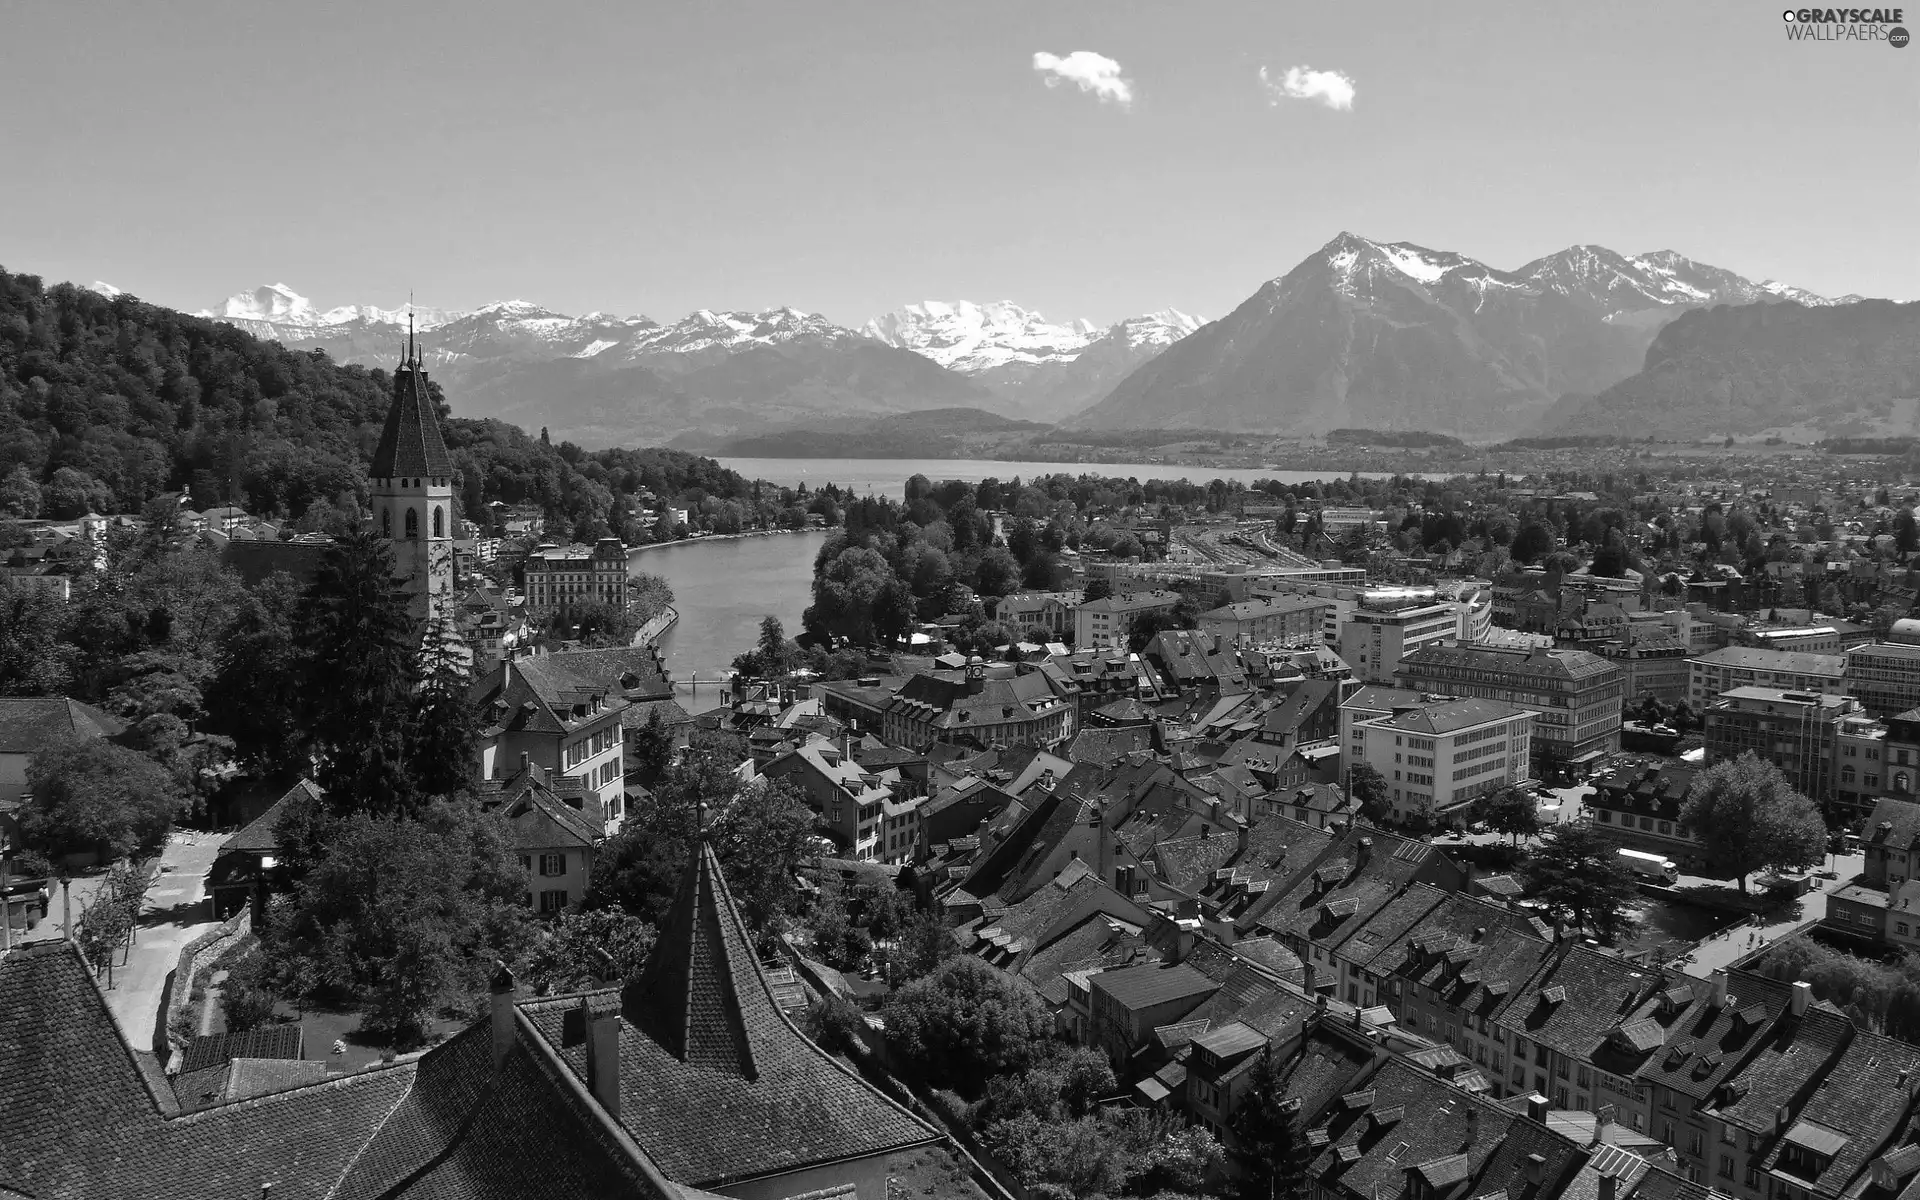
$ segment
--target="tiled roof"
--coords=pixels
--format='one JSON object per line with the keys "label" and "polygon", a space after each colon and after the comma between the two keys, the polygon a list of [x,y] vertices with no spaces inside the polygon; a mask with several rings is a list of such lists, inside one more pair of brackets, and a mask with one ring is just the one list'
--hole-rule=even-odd
{"label": "tiled roof", "polygon": [[[1474,1178],[1495,1155],[1517,1119],[1510,1113],[1477,1099],[1395,1059],[1380,1067],[1368,1080],[1370,1096],[1356,1107],[1341,1106],[1333,1112],[1324,1128],[1330,1144],[1316,1156],[1309,1173],[1324,1186],[1335,1186],[1346,1195],[1402,1194],[1408,1169],[1462,1155],[1462,1163],[1434,1169],[1457,1173],[1456,1180]],[[1401,1117],[1384,1136],[1368,1115],[1371,1109],[1401,1109]]]}
{"label": "tiled roof", "polygon": [[1811,1007],[1801,1018],[1783,1017],[1738,1069],[1723,1081],[1724,1086],[1707,1105],[1727,1122],[1756,1133],[1773,1133],[1776,1113],[1838,1058],[1854,1030],[1846,1016]]}
{"label": "tiled roof", "polygon": [[369,477],[376,479],[417,476],[446,478],[453,474],[451,460],[442,437],[437,413],[427,385],[426,373],[415,364],[402,363],[394,372],[392,400],[369,469]]}
{"label": "tiled roof", "polygon": [[[1756,1045],[1769,1018],[1789,1009],[1791,990],[1788,984],[1743,972],[1735,972],[1729,982],[1728,1003],[1716,1005],[1706,990],[1671,1024],[1665,1048],[1652,1054],[1635,1073],[1636,1080],[1661,1085],[1698,1101],[1710,1096]],[[1761,1020],[1753,1021],[1756,1009]]]}
{"label": "tiled roof", "polygon": [[1216,982],[1185,964],[1162,966],[1158,964],[1145,964],[1103,972],[1091,979],[1094,990],[1104,991],[1128,1011],[1136,1011],[1184,999],[1192,999],[1197,1003],[1220,986]]}
{"label": "tiled roof", "polygon": [[1730,646],[1691,658],[1689,662],[1706,664],[1712,667],[1780,672],[1841,678],[1846,664],[1845,656],[1734,646]]}
{"label": "tiled roof", "polygon": [[116,736],[125,730],[125,724],[116,717],[81,702],[60,697],[0,697],[0,754],[30,755],[70,738],[106,738]]}
{"label": "tiled roof", "polygon": [[[594,1005],[618,1004],[624,1019],[620,1033],[620,1121],[642,1149],[676,1180],[702,1188],[725,1180],[789,1171],[828,1161],[880,1154],[933,1140],[935,1131],[871,1087],[804,1037],[779,1008],[712,851],[703,838],[642,976],[619,993],[594,994]],[[586,1073],[583,1046],[564,1047],[565,1012],[580,1005],[580,997],[526,1003],[522,1008],[542,1037],[581,1079]]]}
{"label": "tiled roof", "polygon": [[1884,798],[1877,802],[1873,812],[1862,827],[1862,838],[1867,844],[1898,853],[1911,849],[1920,837],[1920,804],[1891,798]]}
{"label": "tiled roof", "polygon": [[278,849],[279,841],[277,827],[281,819],[298,804],[318,801],[323,797],[317,786],[310,780],[302,779],[247,825],[228,837],[221,846],[220,853],[240,852],[260,854],[271,853]]}
{"label": "tiled roof", "polygon": [[296,1024],[264,1025],[253,1030],[196,1037],[188,1045],[184,1053],[181,1070],[187,1072],[223,1065],[235,1058],[256,1059],[298,1060],[302,1058],[303,1040],[301,1025]]}
{"label": "tiled roof", "polygon": [[[220,554],[222,564],[233,570],[251,587],[276,574],[286,574],[302,585],[310,584],[316,578],[332,544],[324,541],[293,541],[234,539],[225,543]],[[208,532],[203,537],[219,536]]]}
{"label": "tiled roof", "polygon": [[597,684],[610,691],[623,693],[630,699],[664,699],[673,697],[673,688],[656,647],[646,645],[556,652],[543,656],[546,663],[578,681]]}
{"label": "tiled roof", "polygon": [[[1860,1029],[1822,1076],[1817,1087],[1798,1114],[1801,1119],[1847,1134],[1847,1140],[1826,1166],[1814,1190],[1830,1196],[1845,1187],[1879,1149],[1885,1132],[1905,1114],[1912,1101],[1897,1083],[1904,1073],[1910,1082],[1920,1078],[1920,1047]],[[1762,1164],[1763,1171],[1776,1165],[1779,1146],[1775,1146]],[[1920,1163],[1908,1163],[1908,1171],[1920,1167]],[[1807,1015],[1810,1019],[1820,1010],[1812,1009]]]}
{"label": "tiled roof", "polygon": [[[275,1200],[506,1200],[521,1197],[669,1200],[635,1176],[636,1166],[597,1146],[551,1083],[540,1079],[524,1049],[512,1053],[501,1076],[493,1073],[486,1028],[481,1025],[416,1059],[181,1115],[156,1063],[126,1046],[95,982],[72,949],[56,943],[16,951],[0,961],[0,1150],[0,1187],[43,1200],[179,1200],[202,1197],[258,1197],[269,1183]],[[570,1147],[563,1157],[547,1152],[554,1144]]]}
{"label": "tiled roof", "polygon": [[[1504,1027],[1579,1061],[1590,1062],[1616,1074],[1629,1075],[1640,1065],[1639,1053],[1627,1043],[1610,1038],[1616,1029],[1647,1018],[1675,1019],[1680,1014],[1663,1005],[1658,998],[1669,976],[1578,945],[1564,944],[1556,957],[1515,991],[1499,1021]],[[1630,1056],[1617,1062],[1608,1056]]]}

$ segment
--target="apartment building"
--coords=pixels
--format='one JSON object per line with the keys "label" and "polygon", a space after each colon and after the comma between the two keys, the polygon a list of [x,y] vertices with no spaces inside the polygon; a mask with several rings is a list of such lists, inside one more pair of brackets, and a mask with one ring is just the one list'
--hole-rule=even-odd
{"label": "apartment building", "polygon": [[1680,819],[1680,811],[1695,774],[1695,769],[1674,759],[1649,756],[1623,756],[1608,761],[1607,769],[1590,779],[1595,791],[1584,803],[1592,816],[1591,828],[1628,849],[1662,855],[1686,867],[1697,863],[1701,857],[1700,840]]}
{"label": "apartment building", "polygon": [[1582,770],[1618,749],[1622,710],[1623,676],[1616,666],[1586,651],[1538,648],[1524,649],[1461,644],[1454,646],[1427,646],[1403,658],[1396,677],[1402,687],[1444,695],[1495,700],[1534,712],[1532,776],[1543,779],[1560,770]]}
{"label": "apartment building", "polygon": [[630,704],[616,679],[603,678],[590,651],[584,655],[556,654],[505,660],[470,686],[469,697],[483,725],[479,735],[480,773],[482,780],[511,779],[526,767],[580,780],[591,807],[603,814],[605,834],[615,834],[623,820],[625,801],[623,717]]}
{"label": "apartment building", "polygon": [[1874,643],[1852,647],[1843,654],[1845,691],[1860,701],[1869,714],[1884,718],[1903,713],[1920,705],[1920,645],[1892,643]]}
{"label": "apartment building", "polygon": [[1341,628],[1339,652],[1360,680],[1376,683],[1391,683],[1403,658],[1426,647],[1451,643],[1460,639],[1460,611],[1456,602],[1432,600],[1430,592],[1420,601],[1405,596],[1406,588],[1364,594]]}
{"label": "apartment building", "polygon": [[1498,701],[1472,698],[1432,702],[1354,724],[1348,740],[1357,761],[1368,763],[1389,782],[1395,821],[1421,820],[1439,824],[1464,823],[1467,808],[1477,799],[1530,779],[1532,729],[1536,712]]}
{"label": "apartment building", "polygon": [[1260,596],[1218,607],[1201,614],[1198,619],[1198,629],[1234,644],[1276,643],[1290,644],[1320,640],[1325,617],[1333,608],[1331,601],[1309,596]]}
{"label": "apartment building", "polygon": [[1171,611],[1181,600],[1180,593],[1157,589],[1117,594],[1081,604],[1073,612],[1075,650],[1126,648],[1133,621],[1145,613]]}
{"label": "apartment building", "polygon": [[1705,751],[1708,764],[1738,757],[1750,751],[1780,768],[1795,789],[1826,807],[1837,802],[1839,739],[1847,718],[1864,715],[1859,702],[1851,697],[1743,686],[1729,691],[1708,707],[1705,716]]}
{"label": "apartment building", "polygon": [[1732,646],[1688,658],[1689,676],[1687,699],[1697,711],[1725,692],[1741,687],[1756,687],[1834,695],[1843,694],[1846,659],[1839,655],[1743,646]]}
{"label": "apartment building", "polygon": [[1057,592],[1018,592],[999,598],[994,609],[995,619],[1021,630],[1032,625],[1042,628],[1057,639],[1063,639],[1074,632],[1074,613],[1081,601],[1081,593],[1074,591]]}
{"label": "apartment building", "polygon": [[529,618],[538,619],[583,603],[596,602],[624,608],[628,598],[628,561],[626,548],[617,538],[602,538],[592,547],[576,545],[561,547],[546,545],[535,548],[520,565],[521,581]]}

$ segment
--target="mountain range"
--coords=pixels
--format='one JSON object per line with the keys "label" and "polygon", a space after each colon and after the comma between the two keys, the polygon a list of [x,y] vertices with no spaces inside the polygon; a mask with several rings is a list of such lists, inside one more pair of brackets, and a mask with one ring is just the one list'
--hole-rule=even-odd
{"label": "mountain range", "polygon": [[1124,379],[1107,397],[1066,422],[1079,429],[1182,428],[1310,434],[1346,427],[1442,432],[1471,440],[1507,436],[1530,427],[1561,397],[1596,393],[1638,372],[1658,329],[1683,311],[1711,305],[1789,301],[1821,306],[1839,303],[1774,281],[1757,282],[1666,250],[1629,257],[1599,246],[1577,245],[1506,272],[1453,252],[1341,234],[1282,276],[1267,282],[1234,311],[1173,345]]}
{"label": "mountain range", "polygon": [[1475,441],[1582,425],[1582,405],[1640,371],[1662,329],[1684,312],[1724,305],[1847,306],[1784,283],[1756,281],[1668,250],[1630,255],[1580,244],[1507,271],[1450,251],[1341,234],[1212,323],[1169,308],[1102,327],[1086,321],[1055,323],[1012,302],[928,301],[906,305],[853,329],[791,307],[749,312],[698,311],[671,323],[597,312],[572,317],[517,299],[466,311],[361,305],[322,308],[281,284],[245,291],[202,313],[287,344],[326,349],[335,359],[381,366],[397,361],[409,311],[434,369],[463,414],[505,418],[587,444],[700,443],[798,428],[839,428],[844,420],[962,407],[1079,430],[1187,429],[1313,435],[1344,427],[1440,432]]}

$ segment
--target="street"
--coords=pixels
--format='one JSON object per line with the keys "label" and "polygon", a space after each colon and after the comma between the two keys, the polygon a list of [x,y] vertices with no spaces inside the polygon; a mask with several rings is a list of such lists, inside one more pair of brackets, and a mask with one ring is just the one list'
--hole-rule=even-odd
{"label": "street", "polygon": [[[204,890],[204,878],[226,835],[178,830],[171,835],[159,858],[162,871],[146,898],[135,939],[124,963],[116,961],[111,971],[112,986],[106,991],[109,1007],[131,1046],[142,1050],[154,1047],[160,1006],[169,973],[175,968],[180,948],[214,924]],[[58,883],[52,887],[48,918],[24,938],[28,941],[54,940],[65,936]],[[105,877],[103,872],[71,881],[71,910],[75,924]],[[102,987],[107,987],[108,974],[100,976]]]}

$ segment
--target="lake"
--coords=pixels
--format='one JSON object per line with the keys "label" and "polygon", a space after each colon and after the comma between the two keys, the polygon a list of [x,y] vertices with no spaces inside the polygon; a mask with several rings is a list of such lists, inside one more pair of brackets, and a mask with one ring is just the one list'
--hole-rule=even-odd
{"label": "lake", "polygon": [[722,690],[714,684],[738,654],[756,645],[761,618],[769,613],[781,619],[790,638],[799,632],[801,615],[811,602],[812,563],[829,531],[821,530],[771,536],[721,540],[699,539],[631,552],[630,570],[663,576],[672,588],[680,619],[659,642],[683,706],[690,712],[704,711],[720,704]]}
{"label": "lake", "polygon": [[[1350,471],[1291,471],[1250,468],[1223,468],[1169,464],[1143,464],[977,460],[963,459],[843,459],[719,457],[716,461],[750,479],[760,479],[790,487],[804,481],[810,489],[829,483],[863,494],[869,491],[895,500],[903,497],[905,480],[918,473],[933,481],[962,480],[975,483],[990,477],[1005,481],[1017,476],[1024,480],[1055,473],[1138,479],[1186,479],[1202,485],[1217,478],[1249,485],[1268,478],[1291,484],[1350,477]],[[1388,478],[1386,473],[1362,473],[1363,477]]]}
{"label": "lake", "polygon": [[[718,706],[722,692],[716,682],[738,654],[756,644],[760,619],[768,613],[780,618],[790,637],[799,632],[801,615],[811,602],[812,563],[829,530],[736,539],[699,539],[632,552],[631,570],[663,576],[671,586],[680,620],[659,642],[683,704],[692,713]],[[1099,464],[957,460],[721,458],[719,462],[745,476],[790,486],[804,479],[810,488],[829,483],[899,499],[909,476],[925,473],[931,481],[1027,478],[1060,472],[1139,478],[1237,479],[1246,483],[1273,477],[1291,483],[1342,477],[1346,474],[1187,467],[1158,464]]]}

